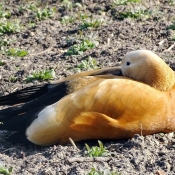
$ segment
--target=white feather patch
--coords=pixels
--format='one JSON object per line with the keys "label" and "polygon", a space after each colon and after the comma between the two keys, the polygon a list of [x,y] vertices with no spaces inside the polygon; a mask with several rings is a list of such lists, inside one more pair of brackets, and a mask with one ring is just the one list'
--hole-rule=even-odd
{"label": "white feather patch", "polygon": [[38,114],[38,118],[35,119],[27,129],[26,132],[26,136],[28,140],[33,141],[29,139],[32,139],[33,135],[34,135],[41,132],[42,134],[42,130],[45,131],[46,131],[48,127],[48,130],[50,126],[53,127],[53,125],[58,126],[59,124],[56,120],[56,112],[54,108],[54,105],[50,105],[45,108]]}

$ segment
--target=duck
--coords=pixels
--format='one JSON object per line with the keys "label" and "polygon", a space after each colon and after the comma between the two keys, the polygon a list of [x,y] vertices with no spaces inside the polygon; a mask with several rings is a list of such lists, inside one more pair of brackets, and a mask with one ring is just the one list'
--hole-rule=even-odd
{"label": "duck", "polygon": [[[114,68],[112,72],[119,72],[117,73],[111,73],[108,68],[100,73],[90,72],[83,75],[74,75],[60,82],[49,90],[47,85],[47,92],[30,101],[29,94],[24,99],[25,103],[20,105],[14,106],[0,111],[0,130],[17,131],[9,137],[9,141],[15,142],[19,140],[23,142],[28,141],[37,145],[46,146],[59,143],[63,145],[69,143],[69,138],[75,141],[94,139],[114,139],[116,140],[132,138],[135,134],[148,135],[162,132],[166,133],[175,131],[175,109],[174,105],[175,99],[175,73],[160,57],[151,51],[147,50],[136,50],[128,53],[122,58],[121,68]],[[84,79],[83,83],[79,83],[79,79]]]}

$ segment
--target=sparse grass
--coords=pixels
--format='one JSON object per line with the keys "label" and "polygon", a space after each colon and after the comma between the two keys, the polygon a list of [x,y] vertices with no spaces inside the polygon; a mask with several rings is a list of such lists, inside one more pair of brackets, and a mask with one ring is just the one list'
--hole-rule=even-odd
{"label": "sparse grass", "polygon": [[106,149],[101,141],[98,140],[99,147],[97,146],[93,146],[91,149],[88,144],[85,144],[87,151],[85,152],[86,156],[93,157],[103,157],[110,156],[111,155],[107,149],[106,151]]}
{"label": "sparse grass", "polygon": [[70,16],[63,16],[65,17],[61,17],[59,20],[62,24],[66,24],[75,22],[76,18],[72,16],[68,17]]}
{"label": "sparse grass", "polygon": [[98,44],[98,42],[87,40],[89,39],[84,39],[80,42],[82,43],[76,44],[75,44],[69,48],[69,49],[66,54],[69,55],[83,55],[83,54],[86,50],[91,49],[97,46]]}
{"label": "sparse grass", "polygon": [[10,175],[12,171],[13,168],[12,167],[8,168],[8,169],[0,165],[0,174],[6,175]]}
{"label": "sparse grass", "polygon": [[0,23],[0,35],[7,34],[5,33],[10,33],[19,32],[21,28],[19,21],[13,21],[1,20]]}
{"label": "sparse grass", "polygon": [[0,62],[0,66],[2,66],[6,64],[5,62],[1,61]]}
{"label": "sparse grass", "polygon": [[167,28],[170,29],[175,30],[175,23],[171,25]]}
{"label": "sparse grass", "polygon": [[9,56],[20,57],[26,57],[24,56],[28,55],[28,51],[27,50],[23,50],[12,48],[8,49],[4,52]]}
{"label": "sparse grass", "polygon": [[89,29],[93,28],[96,29],[103,25],[104,21],[103,19],[94,19],[91,17],[92,18],[83,20],[83,22],[79,27],[79,29],[83,30],[84,29]]}
{"label": "sparse grass", "polygon": [[46,7],[42,10],[43,9],[37,9],[36,12],[35,17],[36,15],[37,20],[42,20],[53,17],[55,13],[56,9],[57,8],[52,7],[54,8],[50,8]]}
{"label": "sparse grass", "polygon": [[69,0],[62,0],[62,6],[67,7],[65,8],[71,9],[73,7],[73,3]]}
{"label": "sparse grass", "polygon": [[77,8],[82,8],[82,5],[79,3],[78,2],[74,3],[69,0],[62,0],[61,5],[66,8],[68,9]]}
{"label": "sparse grass", "polygon": [[9,11],[4,10],[4,7],[1,3],[0,5],[0,18],[10,18],[11,14]]}
{"label": "sparse grass", "polygon": [[98,170],[94,168],[90,169],[92,170],[86,175],[121,175],[121,174],[115,171],[116,172],[109,172],[111,171],[107,169],[103,170]]}
{"label": "sparse grass", "polygon": [[153,14],[153,11],[146,9],[136,8],[138,9],[133,9],[129,11],[124,12],[120,12],[119,14],[120,18],[124,19],[125,18],[131,18],[135,19],[148,18]]}
{"label": "sparse grass", "polygon": [[126,5],[130,3],[137,3],[142,1],[140,0],[114,0],[113,3],[113,4],[118,6],[121,5]]}
{"label": "sparse grass", "polygon": [[82,64],[79,64],[76,68],[76,69],[80,69],[82,71],[83,70],[94,69],[98,68],[97,61],[91,57],[89,56],[86,60],[82,60],[81,63]]}
{"label": "sparse grass", "polygon": [[173,0],[169,0],[169,5],[175,5],[175,1]]}
{"label": "sparse grass", "polygon": [[1,48],[1,47],[6,46],[10,44],[12,40],[5,38],[0,38],[0,50]]}
{"label": "sparse grass", "polygon": [[55,78],[55,72],[52,68],[51,70],[47,70],[36,72],[34,72],[26,78],[25,82],[26,80],[26,84],[27,83],[38,80],[39,81],[45,81],[50,80]]}
{"label": "sparse grass", "polygon": [[9,82],[13,83],[17,82],[17,77],[13,75],[12,74],[9,78]]}

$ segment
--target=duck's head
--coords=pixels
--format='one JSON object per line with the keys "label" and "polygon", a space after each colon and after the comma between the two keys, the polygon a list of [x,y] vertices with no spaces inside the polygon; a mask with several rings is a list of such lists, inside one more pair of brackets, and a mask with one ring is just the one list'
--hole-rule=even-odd
{"label": "duck's head", "polygon": [[123,59],[121,67],[122,75],[144,83],[149,85],[159,90],[164,91],[171,89],[174,86],[175,82],[175,75],[173,70],[158,56],[152,52],[148,50],[139,50],[135,51],[132,51],[126,54]]}

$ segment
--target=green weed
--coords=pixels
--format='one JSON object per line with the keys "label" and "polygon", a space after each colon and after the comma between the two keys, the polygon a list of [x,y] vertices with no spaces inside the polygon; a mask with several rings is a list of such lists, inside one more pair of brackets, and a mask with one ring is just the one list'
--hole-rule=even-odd
{"label": "green weed", "polygon": [[38,80],[39,81],[46,81],[52,79],[56,78],[55,77],[55,72],[52,68],[51,70],[47,70],[36,72],[34,72],[26,78],[25,82],[26,80],[26,84],[27,83]]}
{"label": "green weed", "polygon": [[71,9],[73,7],[73,3],[69,0],[62,0],[62,6],[67,7],[65,8]]}
{"label": "green weed", "polygon": [[175,30],[175,23],[171,25],[167,28],[170,29]]}
{"label": "green weed", "polygon": [[77,8],[82,8],[82,5],[79,3],[78,2],[74,3],[73,3],[69,0],[62,0],[62,1],[61,5],[66,8],[68,9]]}
{"label": "green weed", "polygon": [[115,171],[116,172],[111,172],[107,169],[103,170],[98,170],[94,168],[90,169],[92,170],[86,175],[121,175],[121,174]]}
{"label": "green weed", "polygon": [[24,50],[17,49],[13,48],[9,48],[11,49],[8,49],[5,51],[8,56],[20,57],[24,57],[24,56],[28,55],[28,51]]}
{"label": "green weed", "polygon": [[10,175],[12,171],[13,168],[12,167],[8,168],[8,169],[2,166],[0,166],[0,174],[6,175]]}
{"label": "green weed", "polygon": [[9,78],[9,80],[12,84],[13,83],[17,82],[17,77],[13,75],[12,74]]}
{"label": "green weed", "polygon": [[118,13],[120,17],[120,18],[124,19],[125,18],[131,18],[135,19],[144,18],[149,18],[149,16],[154,12],[147,9],[134,9],[130,11],[122,12]]}
{"label": "green weed", "polygon": [[18,21],[10,21],[2,20],[4,21],[0,21],[0,35],[7,34],[5,33],[10,33],[19,32],[21,28],[21,27]]}
{"label": "green weed", "polygon": [[91,149],[88,144],[85,144],[87,150],[85,154],[90,157],[101,157],[110,156],[111,155],[108,150],[107,151],[105,147],[104,147],[102,142],[98,140],[99,147],[97,146],[93,146]]}
{"label": "green weed", "polygon": [[0,38],[0,48],[3,46],[8,46],[11,42],[12,40],[5,38]]}
{"label": "green weed", "polygon": [[141,0],[114,0],[113,3],[113,4],[117,6],[122,5],[126,5],[130,3],[134,3],[141,2]]}
{"label": "green weed", "polygon": [[6,64],[5,62],[1,61],[0,62],[0,66],[2,66]]}
{"label": "green weed", "polygon": [[173,0],[169,0],[169,5],[175,5],[175,1]]}
{"label": "green weed", "polygon": [[4,7],[1,3],[0,6],[0,18],[10,18],[11,14],[9,11],[5,11],[4,8]]}
{"label": "green weed", "polygon": [[38,20],[42,20],[53,17],[55,14],[56,8],[49,8],[45,7],[43,10],[39,9],[36,10],[36,14],[35,15],[37,19]]}
{"label": "green weed", "polygon": [[76,44],[70,47],[66,54],[69,55],[83,55],[83,54],[86,50],[91,49],[97,46],[98,44],[98,42],[91,41],[87,39],[83,39],[80,44]]}
{"label": "green weed", "polygon": [[76,69],[85,70],[98,68],[97,63],[97,61],[91,57],[89,56],[86,60],[82,60],[81,62],[82,63],[78,65]]}
{"label": "green weed", "polygon": [[96,29],[103,25],[104,21],[103,19],[94,19],[91,17],[92,18],[83,20],[83,23],[79,26],[79,30],[80,28],[81,30],[91,28],[89,29],[94,28]]}
{"label": "green weed", "polygon": [[68,17],[70,16],[63,16],[65,17],[61,17],[59,20],[62,24],[66,24],[75,22],[76,18],[72,16]]}

